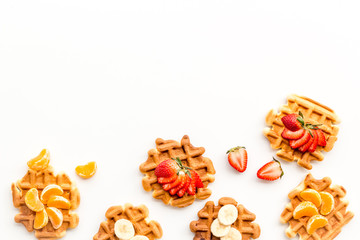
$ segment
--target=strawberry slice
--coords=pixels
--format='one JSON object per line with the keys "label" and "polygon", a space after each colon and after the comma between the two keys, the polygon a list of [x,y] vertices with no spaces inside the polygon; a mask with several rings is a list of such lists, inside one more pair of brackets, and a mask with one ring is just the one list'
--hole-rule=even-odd
{"label": "strawberry slice", "polygon": [[312,143],[308,149],[309,152],[314,152],[316,149],[318,145],[318,139],[319,139],[318,135],[318,131],[316,130],[311,130],[313,137],[313,141]]}
{"label": "strawberry slice", "polygon": [[169,177],[165,178],[167,177],[158,177],[157,179],[158,183],[163,184],[170,183],[174,182],[177,178],[178,177],[177,174],[172,175],[174,176]]}
{"label": "strawberry slice", "polygon": [[290,143],[291,148],[295,149],[300,147],[301,146],[305,144],[310,140],[311,136],[309,132],[310,131],[305,131],[305,134],[300,139],[294,140],[289,140],[289,145]]}
{"label": "strawberry slice", "polygon": [[180,178],[180,174],[175,176],[177,176],[177,177],[175,181],[173,182],[162,185],[164,190],[166,191],[170,191],[169,190],[174,188],[181,184],[181,180],[183,179]]}
{"label": "strawberry slice", "polygon": [[279,161],[275,159],[272,161],[267,163],[262,167],[258,170],[257,175],[258,178],[269,181],[273,181],[278,179],[282,177],[284,173],[281,167],[281,165]]}
{"label": "strawberry slice", "polygon": [[196,193],[196,184],[194,179],[192,179],[189,186],[187,190],[187,193],[190,195],[195,195]]}
{"label": "strawberry slice", "polygon": [[180,172],[179,175],[178,179],[180,179],[180,184],[170,189],[169,192],[171,195],[175,195],[179,190],[183,188],[187,181],[187,176],[184,172]]}
{"label": "strawberry slice", "polygon": [[281,136],[286,139],[293,140],[295,140],[301,138],[305,133],[305,129],[300,129],[296,131],[292,131],[286,128],[285,128],[282,133]]}
{"label": "strawberry slice", "polygon": [[238,146],[227,151],[228,157],[228,161],[233,168],[240,172],[244,172],[246,170],[248,158],[246,149],[243,147]]}
{"label": "strawberry slice", "polygon": [[306,152],[312,144],[314,141],[314,136],[313,138],[310,134],[310,138],[309,141],[304,144],[297,149],[301,152]]}
{"label": "strawberry slice", "polygon": [[299,112],[302,115],[294,114],[296,113],[290,114],[289,114],[281,118],[281,120],[285,126],[285,127],[291,131],[296,131],[300,129],[301,129],[304,124],[304,122],[302,114]]}
{"label": "strawberry slice", "polygon": [[322,130],[318,129],[319,130],[316,130],[318,137],[318,145],[321,146],[325,147],[327,143],[326,140],[325,135]]}
{"label": "strawberry slice", "polygon": [[193,170],[190,170],[191,178],[192,180],[193,178],[195,182],[195,186],[198,188],[202,188],[204,187],[203,183],[198,174],[198,173]]}
{"label": "strawberry slice", "polygon": [[182,197],[186,192],[189,187],[189,186],[191,182],[191,177],[190,179],[189,175],[186,174],[186,180],[185,184],[177,193],[178,197]]}

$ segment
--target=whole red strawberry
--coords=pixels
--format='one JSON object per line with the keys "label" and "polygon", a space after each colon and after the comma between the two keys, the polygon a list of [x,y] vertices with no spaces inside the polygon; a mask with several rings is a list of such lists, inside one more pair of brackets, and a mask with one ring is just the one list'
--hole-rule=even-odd
{"label": "whole red strawberry", "polygon": [[235,169],[240,172],[244,172],[246,170],[247,166],[248,156],[245,147],[242,147],[238,146],[238,147],[231,148],[231,149],[227,151],[228,157],[228,161],[231,166]]}

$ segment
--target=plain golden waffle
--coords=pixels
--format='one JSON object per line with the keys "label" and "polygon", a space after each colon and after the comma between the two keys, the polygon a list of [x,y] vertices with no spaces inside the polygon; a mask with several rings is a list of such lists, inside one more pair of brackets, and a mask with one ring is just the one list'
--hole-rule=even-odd
{"label": "plain golden waffle", "polygon": [[[266,123],[269,127],[265,128],[263,132],[270,142],[272,149],[279,149],[276,154],[279,157],[288,161],[296,161],[301,166],[307,169],[312,169],[311,161],[313,160],[322,161],[324,157],[321,151],[323,150],[327,152],[332,149],[336,140],[339,129],[335,124],[339,124],[340,120],[333,110],[313,100],[306,97],[302,97],[295,95],[290,95],[287,99],[287,104],[280,107],[279,111],[271,110],[266,117]],[[306,122],[313,124],[323,124],[318,128],[322,129],[325,135],[327,143],[326,147],[318,146],[315,152],[307,152],[303,153],[290,147],[288,140],[282,138],[281,134],[284,130],[284,126],[281,120],[282,117],[292,113],[299,113],[300,110],[303,114]]]}
{"label": "plain golden waffle", "polygon": [[217,217],[219,209],[223,206],[228,204],[232,204],[236,206],[238,210],[238,217],[236,221],[231,226],[235,228],[242,234],[242,240],[257,239],[260,235],[260,229],[259,225],[252,222],[255,220],[256,216],[245,208],[243,205],[239,204],[233,199],[228,197],[220,198],[217,207],[213,201],[208,201],[205,205],[198,213],[199,220],[190,222],[190,229],[195,235],[193,239],[196,240],[220,240],[220,238],[213,236],[210,229],[212,223]]}
{"label": "plain golden waffle", "polygon": [[[13,202],[14,206],[19,209],[20,213],[15,216],[15,221],[24,225],[29,232],[35,231],[35,237],[41,240],[54,240],[63,237],[66,233],[67,228],[74,228],[78,225],[79,219],[78,215],[71,211],[77,208],[80,202],[80,197],[79,192],[75,185],[65,173],[54,174],[52,167],[48,167],[47,169],[40,171],[36,171],[29,169],[25,176],[20,180],[12,184],[11,189],[12,187]],[[57,184],[62,188],[64,192],[63,196],[69,200],[71,204],[71,209],[69,210],[60,209],[63,215],[63,222],[60,228],[55,230],[50,221],[43,229],[33,229],[34,224],[35,212],[32,211],[26,206],[24,198],[27,191],[32,188],[36,188],[40,193],[48,184]]]}
{"label": "plain golden waffle", "polygon": [[[294,237],[298,234],[301,240],[332,240],[341,232],[341,228],[353,218],[354,214],[351,212],[347,211],[348,201],[344,199],[346,192],[342,186],[335,185],[331,185],[331,179],[327,177],[320,180],[314,179],[312,175],[308,174],[302,183],[292,191],[288,195],[290,202],[282,213],[280,218],[282,223],[288,223],[289,225],[286,231],[286,235],[290,238]],[[303,217],[297,220],[293,218],[293,212],[297,205],[301,203],[300,192],[308,188],[314,189],[319,192],[324,191],[328,192],[333,195],[335,201],[334,210],[330,214],[325,216],[328,220],[328,224],[324,227],[317,230],[311,235],[308,234],[306,230],[306,225],[310,217]]]}
{"label": "plain golden waffle", "polygon": [[[160,138],[156,139],[156,149],[152,149],[148,151],[148,159],[140,165],[140,171],[145,174],[142,180],[143,188],[147,191],[153,190],[153,197],[157,199],[161,199],[165,204],[169,204],[176,207],[185,207],[191,205],[196,198],[201,199],[207,199],[211,194],[211,190],[207,188],[208,184],[215,180],[214,176],[215,172],[211,159],[202,156],[205,151],[204,147],[195,147],[191,145],[189,138],[186,134],[182,139],[180,143],[173,140],[164,140]],[[159,164],[163,161],[170,158],[179,158],[185,166],[190,167],[198,173],[205,187],[197,189],[197,194],[193,196],[186,194],[181,198],[175,195],[171,196],[168,192],[163,190],[162,186],[157,182],[157,178],[154,173],[154,171]]]}
{"label": "plain golden waffle", "polygon": [[130,204],[126,204],[123,206],[116,206],[110,207],[107,211],[105,215],[108,220],[101,223],[98,231],[93,238],[93,240],[118,240],[115,234],[114,229],[115,222],[120,219],[125,219],[129,220],[133,224],[135,231],[135,235],[143,235],[147,237],[151,240],[157,239],[161,238],[163,233],[160,224],[157,222],[152,220],[148,220],[149,211],[146,206],[142,205],[135,207]]}

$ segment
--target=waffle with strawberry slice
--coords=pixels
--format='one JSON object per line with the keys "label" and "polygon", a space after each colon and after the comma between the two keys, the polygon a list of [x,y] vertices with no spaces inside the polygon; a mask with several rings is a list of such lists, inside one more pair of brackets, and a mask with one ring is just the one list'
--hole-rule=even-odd
{"label": "waffle with strawberry slice", "polygon": [[309,98],[295,95],[290,95],[287,100],[287,104],[280,107],[279,111],[271,110],[266,117],[266,124],[268,125],[263,132],[270,142],[271,147],[278,150],[276,155],[281,158],[288,161],[296,161],[301,166],[307,169],[312,169],[311,160],[322,161],[324,158],[322,151],[330,151],[333,147],[336,140],[339,129],[337,125],[341,122],[333,110]]}
{"label": "waffle with strawberry slice", "polygon": [[173,140],[156,139],[156,149],[151,149],[148,153],[148,159],[140,165],[139,169],[145,175],[142,180],[143,188],[147,191],[153,191],[153,198],[160,199],[165,203],[175,207],[185,207],[191,205],[196,198],[202,200],[208,198],[211,194],[211,190],[207,188],[208,184],[214,181],[215,170],[210,159],[202,156],[205,151],[204,147],[194,147],[190,142],[189,136],[185,135],[182,139],[180,143]]}

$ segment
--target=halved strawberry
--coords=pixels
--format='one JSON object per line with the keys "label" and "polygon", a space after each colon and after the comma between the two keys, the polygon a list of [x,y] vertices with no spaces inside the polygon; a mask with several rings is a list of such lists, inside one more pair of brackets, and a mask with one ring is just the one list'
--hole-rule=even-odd
{"label": "halved strawberry", "polygon": [[321,146],[325,147],[327,143],[326,140],[325,135],[321,129],[320,129],[316,130],[316,131],[318,135],[318,139],[319,137],[318,141],[318,145]]}
{"label": "halved strawberry", "polygon": [[309,152],[314,152],[316,149],[318,145],[318,139],[319,139],[318,135],[318,131],[316,130],[311,130],[312,132],[313,137],[313,141],[309,148],[308,149]]}
{"label": "halved strawberry", "polygon": [[244,172],[245,171],[247,167],[247,163],[248,159],[247,152],[245,148],[246,147],[240,147],[238,146],[227,151],[228,156],[228,160],[231,166],[240,172]]}
{"label": "halved strawberry", "polygon": [[311,136],[309,132],[309,131],[306,130],[304,135],[299,139],[295,140],[289,140],[290,147],[294,149],[299,147],[305,144],[310,140]]}
{"label": "halved strawberry", "polygon": [[295,140],[301,138],[305,133],[305,129],[300,129],[296,131],[292,131],[286,128],[285,128],[282,133],[281,136],[286,139],[293,140]]}
{"label": "halved strawberry", "polygon": [[273,181],[278,179],[282,177],[284,173],[281,167],[281,165],[279,161],[275,159],[272,161],[267,163],[262,167],[258,170],[257,175],[258,178],[270,181]]}
{"label": "halved strawberry", "polygon": [[[310,134],[310,138],[309,141],[299,147],[298,150],[301,152],[306,152],[310,147],[313,143],[314,141],[314,137],[313,132]],[[313,130],[309,130],[307,131],[311,131]],[[312,134],[313,136],[311,136]]]}
{"label": "halved strawberry", "polygon": [[296,131],[302,128],[302,127],[304,123],[303,117],[301,116],[302,114],[299,112],[301,115],[296,114],[295,113],[291,114],[289,114],[281,118],[281,120],[287,129],[291,130],[292,131]]}
{"label": "halved strawberry", "polygon": [[156,167],[155,172],[154,172],[157,177],[164,177],[166,178],[171,177],[175,174],[176,174],[178,169],[179,169],[178,163],[174,160],[173,159],[169,159],[162,162]]}

